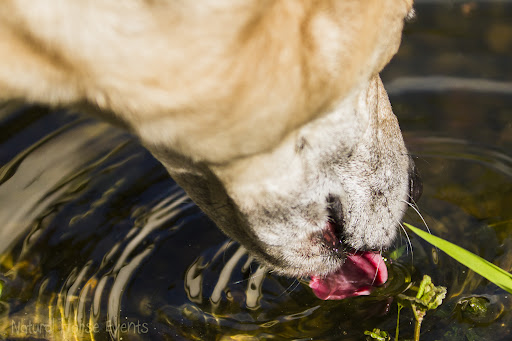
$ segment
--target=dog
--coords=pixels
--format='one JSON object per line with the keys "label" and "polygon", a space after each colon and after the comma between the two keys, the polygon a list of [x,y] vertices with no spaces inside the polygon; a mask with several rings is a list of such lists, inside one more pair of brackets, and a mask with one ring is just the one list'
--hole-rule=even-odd
{"label": "dog", "polygon": [[311,286],[319,298],[336,299],[368,293],[371,286],[385,283],[388,274],[380,253],[392,244],[409,201],[418,198],[421,186],[379,75],[399,47],[404,20],[412,12],[412,0],[278,0],[203,0],[193,1],[171,0],[84,1],[72,0],[3,0],[0,7],[0,98],[41,103],[51,106],[81,108],[129,129],[162,164],[195,202],[228,236],[237,241],[262,264],[280,275],[311,278]]}

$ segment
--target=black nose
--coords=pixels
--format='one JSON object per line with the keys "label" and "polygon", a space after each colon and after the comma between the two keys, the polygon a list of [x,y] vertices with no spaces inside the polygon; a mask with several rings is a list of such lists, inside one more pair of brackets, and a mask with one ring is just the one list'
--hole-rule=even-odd
{"label": "black nose", "polygon": [[423,191],[423,184],[414,162],[411,159],[411,165],[409,174],[409,178],[410,188],[409,201],[413,204],[417,202],[421,196]]}

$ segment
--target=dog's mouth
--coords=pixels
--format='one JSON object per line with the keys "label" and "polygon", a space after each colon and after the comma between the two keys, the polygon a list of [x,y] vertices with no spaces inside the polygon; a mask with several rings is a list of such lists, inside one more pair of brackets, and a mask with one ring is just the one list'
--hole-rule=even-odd
{"label": "dog's mouth", "polygon": [[357,252],[347,255],[344,264],[336,271],[323,277],[315,276],[311,276],[309,285],[317,297],[323,300],[339,300],[354,296],[369,295],[374,288],[383,284],[387,281],[388,275],[387,268],[381,255],[377,252]]}
{"label": "dog's mouth", "polygon": [[346,251],[341,238],[343,225],[343,217],[341,213],[341,207],[337,207],[339,201],[329,198],[329,219],[322,234],[323,243],[337,253],[345,251],[346,254],[343,265],[337,270],[324,276],[311,276],[309,285],[317,297],[324,300],[339,300],[354,296],[369,295],[374,288],[383,284],[387,281],[388,277],[387,267],[383,258],[379,252],[371,251]]}

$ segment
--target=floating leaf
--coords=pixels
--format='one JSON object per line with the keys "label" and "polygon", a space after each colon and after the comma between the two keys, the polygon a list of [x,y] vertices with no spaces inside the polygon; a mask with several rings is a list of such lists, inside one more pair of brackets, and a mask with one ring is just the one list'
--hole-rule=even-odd
{"label": "floating leaf", "polygon": [[388,341],[391,339],[390,338],[389,334],[385,331],[381,331],[380,329],[376,328],[372,330],[374,331],[365,331],[364,334],[370,337],[366,339],[372,340],[371,339],[379,341]]}

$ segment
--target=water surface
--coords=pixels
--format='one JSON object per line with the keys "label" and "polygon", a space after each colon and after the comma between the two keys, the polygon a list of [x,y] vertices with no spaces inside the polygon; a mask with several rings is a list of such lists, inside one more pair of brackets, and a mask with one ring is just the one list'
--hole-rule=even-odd
{"label": "water surface", "polygon": [[[268,274],[216,229],[133,136],[119,129],[75,113],[10,103],[0,107],[0,279],[4,284],[0,299],[0,335],[5,339],[56,340],[364,340],[365,329],[395,330],[397,309],[395,296],[428,273],[435,283],[448,287],[448,297],[439,309],[428,313],[422,328],[422,340],[509,340],[511,333],[511,296],[410,234],[412,250],[404,233],[394,246],[399,258],[389,259],[390,281],[371,296],[324,302],[315,298],[305,283]],[[423,1],[416,4],[417,19],[407,25],[401,51],[382,74],[406,140],[424,180],[424,194],[417,206],[433,233],[471,250],[509,271],[512,267],[512,121],[512,3],[500,1],[474,2]],[[404,309],[401,316],[401,338],[412,338],[412,314]],[[411,208],[404,220],[423,227],[421,217]],[[471,309],[471,298],[484,303],[486,311]]]}

